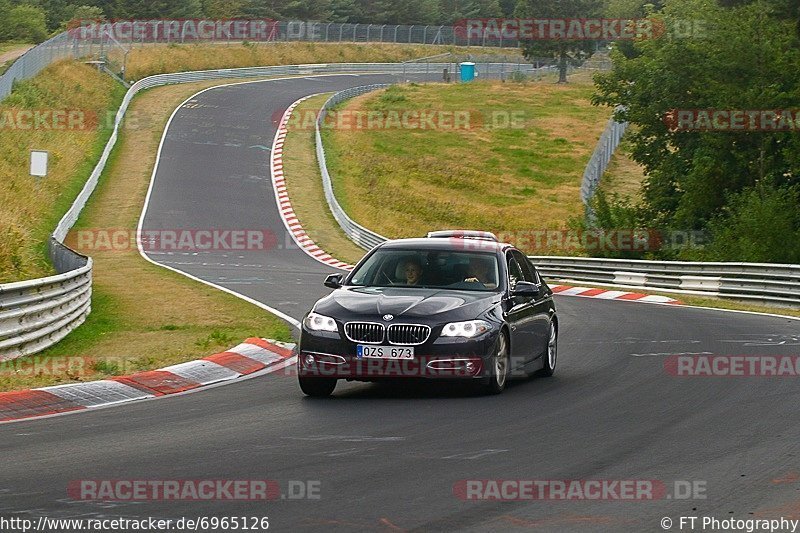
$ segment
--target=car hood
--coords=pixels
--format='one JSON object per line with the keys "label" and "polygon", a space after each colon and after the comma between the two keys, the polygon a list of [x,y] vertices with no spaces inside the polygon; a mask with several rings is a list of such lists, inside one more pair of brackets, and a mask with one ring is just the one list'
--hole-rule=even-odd
{"label": "car hood", "polygon": [[315,307],[315,311],[328,316],[339,317],[343,314],[353,318],[381,317],[389,313],[396,318],[419,318],[447,314],[458,320],[462,315],[468,318],[476,318],[500,299],[500,295],[489,292],[405,288],[359,288],[337,289],[327,297],[319,301]]}

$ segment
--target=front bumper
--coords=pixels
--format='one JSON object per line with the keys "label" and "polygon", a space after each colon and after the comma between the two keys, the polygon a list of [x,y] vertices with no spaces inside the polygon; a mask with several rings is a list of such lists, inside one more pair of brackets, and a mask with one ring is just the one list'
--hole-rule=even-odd
{"label": "front bumper", "polygon": [[415,347],[415,357],[411,359],[389,359],[357,358],[356,353],[356,343],[341,338],[340,334],[328,333],[321,335],[309,332],[304,328],[298,348],[297,372],[300,377],[321,377],[368,381],[408,378],[441,379],[480,379],[486,376],[486,369],[490,367],[487,362],[492,355],[497,336],[497,331],[491,331],[475,339],[455,338],[437,338]]}

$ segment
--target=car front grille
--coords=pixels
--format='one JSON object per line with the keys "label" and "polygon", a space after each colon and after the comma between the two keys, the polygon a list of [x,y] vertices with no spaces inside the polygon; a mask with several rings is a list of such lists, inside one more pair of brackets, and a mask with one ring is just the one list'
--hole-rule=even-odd
{"label": "car front grille", "polygon": [[431,332],[430,326],[407,324],[396,324],[388,326],[388,340],[391,344],[398,345],[419,345],[426,342]]}
{"label": "car front grille", "polygon": [[379,344],[383,342],[385,329],[383,325],[378,323],[364,322],[350,322],[345,324],[345,333],[348,339],[354,342],[372,344]]}

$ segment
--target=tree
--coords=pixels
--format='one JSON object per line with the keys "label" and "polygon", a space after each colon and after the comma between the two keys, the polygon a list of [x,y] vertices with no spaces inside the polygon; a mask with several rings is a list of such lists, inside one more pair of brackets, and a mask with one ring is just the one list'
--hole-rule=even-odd
{"label": "tree", "polygon": [[674,110],[773,110],[796,109],[800,79],[800,54],[793,31],[793,22],[776,16],[769,2],[761,1],[737,7],[725,8],[699,0],[671,0],[658,16],[669,29],[678,20],[715,21],[703,28],[704,33],[682,38],[668,35],[634,43],[635,54],[630,58],[616,50],[612,52],[613,68],[611,72],[597,75],[595,103],[624,107],[616,116],[635,125],[629,136],[633,159],[643,165],[647,176],[644,186],[642,220],[663,229],[700,230],[727,209],[731,199],[741,192],[767,184],[778,190],[800,184],[800,140],[797,131],[705,131],[677,128],[667,119]]}
{"label": "tree", "polygon": [[202,8],[200,0],[120,0],[116,16],[127,19],[182,19],[197,18],[202,16]]}
{"label": "tree", "polygon": [[500,5],[503,17],[509,17],[513,16],[516,9],[517,4],[517,0],[499,0]]}
{"label": "tree", "polygon": [[246,8],[248,3],[246,0],[204,0],[202,4],[203,16],[213,19],[236,19],[244,17],[246,12]]}
{"label": "tree", "polygon": [[387,10],[385,14],[384,23],[391,24],[404,24],[421,25],[436,24],[440,18],[440,14],[438,0],[405,0],[400,2],[395,1],[388,3]]}
{"label": "tree", "polygon": [[39,43],[45,40],[48,36],[45,11],[40,8],[30,5],[23,4],[8,8],[4,17],[4,22],[0,31],[0,40],[15,40],[19,41]]}
{"label": "tree", "polygon": [[793,187],[776,188],[768,184],[762,184],[729,197],[728,203],[719,215],[708,224],[714,240],[704,254],[714,260],[752,262],[773,262],[793,264],[800,263],[800,189]]}
{"label": "tree", "polygon": [[[768,5],[775,16],[796,21],[795,29],[799,38],[800,36],[800,4],[795,0],[761,0],[763,3]],[[720,5],[726,7],[736,7],[751,4],[758,0],[719,0]]]}
{"label": "tree", "polygon": [[290,0],[282,10],[284,17],[292,20],[309,21],[317,21],[328,20],[332,13],[330,4],[330,0]]}
{"label": "tree", "polygon": [[359,21],[359,15],[355,0],[331,0],[330,11],[331,13],[329,21],[339,23],[350,23]]}
{"label": "tree", "polygon": [[[593,41],[587,40],[552,39],[529,40],[523,47],[523,52],[526,58],[552,57],[557,61],[559,72],[559,83],[567,83],[567,71],[569,66],[582,64],[593,52],[596,45]],[[602,0],[520,0],[517,9],[517,16],[524,18],[549,19],[582,19],[599,17],[602,11]]]}
{"label": "tree", "polygon": [[390,0],[355,0],[355,4],[358,15],[356,20],[352,20],[348,22],[358,22],[380,24],[392,23],[389,20],[389,7]]}
{"label": "tree", "polygon": [[64,31],[73,21],[76,23],[80,23],[80,21],[102,21],[107,20],[102,9],[96,6],[90,6],[82,5],[80,6],[69,6],[71,9],[71,15],[61,22],[59,29],[59,31]]}
{"label": "tree", "polygon": [[493,18],[503,16],[503,11],[498,0],[441,0],[439,9],[441,14],[441,22],[444,24],[453,24],[457,21],[465,19]]}

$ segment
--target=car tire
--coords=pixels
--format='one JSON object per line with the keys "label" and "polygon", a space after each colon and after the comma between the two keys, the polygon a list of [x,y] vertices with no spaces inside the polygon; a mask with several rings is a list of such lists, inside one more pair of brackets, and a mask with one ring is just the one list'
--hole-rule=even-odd
{"label": "car tire", "polygon": [[557,361],[557,344],[558,330],[555,322],[551,322],[549,329],[548,342],[545,353],[543,357],[544,362],[543,367],[537,374],[544,377],[551,377],[555,372]]}
{"label": "car tire", "polygon": [[335,389],[338,380],[334,378],[300,377],[299,377],[299,384],[302,391],[305,395],[318,398],[329,397]]}
{"label": "car tire", "polygon": [[508,380],[510,363],[507,338],[502,331],[499,335],[494,347],[492,356],[489,360],[490,367],[485,381],[482,386],[483,393],[492,395],[499,394],[504,390]]}

